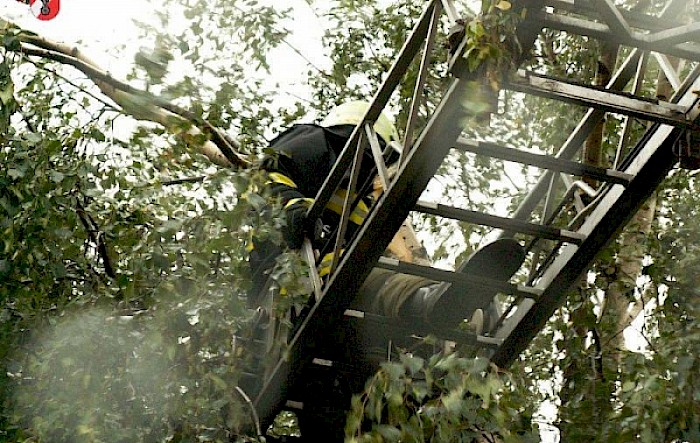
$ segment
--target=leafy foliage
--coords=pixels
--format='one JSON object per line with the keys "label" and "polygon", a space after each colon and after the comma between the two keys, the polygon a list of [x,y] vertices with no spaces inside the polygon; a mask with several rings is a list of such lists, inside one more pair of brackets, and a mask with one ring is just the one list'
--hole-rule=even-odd
{"label": "leafy foliage", "polygon": [[[213,171],[203,158],[186,150],[182,142],[149,125],[140,126],[102,99],[96,89],[68,68],[3,52],[3,116],[8,126],[0,153],[0,162],[10,167],[0,169],[0,299],[2,303],[2,397],[6,435],[19,440],[32,437],[44,441],[154,441],[168,438],[228,441],[249,414],[235,388],[241,369],[246,363],[234,336],[249,316],[241,303],[248,283],[245,247],[251,232],[250,203],[256,201],[254,172]],[[245,91],[223,85],[202,90],[219,98],[217,122],[226,127],[235,120],[249,127],[265,122],[270,110],[234,114],[233,107],[253,108],[241,103],[265,103],[253,86]],[[184,94],[188,79],[169,83],[167,60],[173,59],[161,48],[147,57],[142,53],[136,62],[148,67],[146,82],[152,92]],[[177,182],[170,179],[206,174],[204,182]],[[9,51],[14,45],[10,33],[3,39]],[[194,111],[212,118],[208,108]],[[240,77],[223,77],[235,85]],[[258,126],[250,130],[261,140]]]}
{"label": "leafy foliage", "polygon": [[402,354],[399,362],[384,363],[381,369],[369,382],[363,394],[354,398],[346,429],[347,442],[408,442],[431,441],[439,442],[472,441],[482,437],[487,441],[522,442],[539,441],[536,430],[530,429],[527,420],[523,419],[522,412],[512,408],[500,398],[503,386],[503,376],[484,359],[460,358],[456,354],[444,355],[437,354],[426,361],[419,357],[408,354]]}

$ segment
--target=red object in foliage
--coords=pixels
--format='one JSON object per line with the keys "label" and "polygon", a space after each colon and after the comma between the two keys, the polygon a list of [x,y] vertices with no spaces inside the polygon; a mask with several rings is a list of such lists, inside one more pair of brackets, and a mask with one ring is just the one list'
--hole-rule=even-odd
{"label": "red object in foliage", "polygon": [[34,16],[41,20],[50,20],[56,17],[60,10],[60,0],[30,0],[30,8]]}

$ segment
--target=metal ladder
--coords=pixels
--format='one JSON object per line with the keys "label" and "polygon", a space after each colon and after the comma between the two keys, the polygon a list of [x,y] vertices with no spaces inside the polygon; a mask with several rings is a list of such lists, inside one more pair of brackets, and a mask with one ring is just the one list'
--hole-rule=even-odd
{"label": "metal ladder", "polygon": [[[421,16],[373,100],[362,125],[358,126],[307,215],[317,217],[344,178],[349,177],[351,192],[356,186],[362,151],[370,146],[384,190],[357,234],[332,266],[332,273],[324,284],[311,265],[314,295],[309,311],[289,340],[284,355],[269,368],[253,403],[263,423],[268,423],[284,402],[297,403],[287,395],[310,367],[340,364],[324,357],[324,352],[338,345],[330,331],[342,321],[373,322],[395,331],[390,319],[348,309],[357,290],[374,266],[460,285],[470,281],[489,286],[510,297],[494,329],[482,336],[436,328],[416,333],[434,333],[446,339],[468,343],[488,355],[495,364],[505,368],[516,359],[564,300],[568,290],[588,267],[595,256],[619,232],[677,162],[679,148],[698,127],[700,76],[700,22],[673,25],[686,0],[670,0],[659,17],[619,10],[611,0],[513,0],[513,8],[524,16],[517,26],[517,38],[526,54],[543,28],[605,40],[630,48],[606,87],[594,87],[522,70],[506,73],[502,88],[578,105],[588,110],[554,156],[517,149],[503,142],[470,140],[462,137],[465,120],[475,118],[466,105],[476,94],[490,91],[463,63],[464,44],[451,53],[447,84],[440,102],[423,129],[416,128],[420,94],[425,84],[429,61],[434,49],[440,19],[456,25],[459,16],[451,0],[431,0]],[[402,222],[414,211],[499,229],[502,236],[515,236],[526,244],[532,271],[524,284],[494,282],[479,276],[395,261],[380,257]],[[543,171],[515,212],[504,217],[419,199],[451,149],[532,166]],[[397,174],[389,176],[372,126],[413,63],[420,64],[411,111],[406,127],[404,152]],[[584,164],[578,159],[584,139],[609,112],[648,122],[648,129],[633,146],[619,145],[616,164],[606,168]],[[641,97],[638,93],[650,57],[655,58],[676,92],[667,102]],[[334,249],[339,252],[353,202],[348,191]],[[668,57],[679,58],[686,67],[680,74]],[[578,180],[580,176],[597,180],[596,190]],[[316,262],[308,241],[303,250],[311,264]],[[578,196],[581,192],[592,194],[585,204]],[[575,210],[573,218],[561,214]],[[537,252],[542,245],[546,253]]]}

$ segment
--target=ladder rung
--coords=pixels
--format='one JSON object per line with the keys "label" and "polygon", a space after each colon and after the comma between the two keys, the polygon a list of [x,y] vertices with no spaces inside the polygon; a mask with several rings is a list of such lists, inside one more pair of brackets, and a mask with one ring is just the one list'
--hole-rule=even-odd
{"label": "ladder rung", "polygon": [[346,309],[344,313],[345,316],[348,317],[360,318],[364,318],[365,314],[363,311],[361,311],[353,309]]}
{"label": "ladder rung", "polygon": [[332,367],[334,363],[333,361],[325,359],[319,358],[313,358],[312,363],[316,365],[328,367]]}
{"label": "ladder rung", "polygon": [[456,329],[452,329],[444,328],[437,324],[410,324],[408,320],[400,320],[368,312],[364,312],[362,318],[354,316],[348,317],[348,321],[365,321],[380,326],[387,335],[397,335],[401,333],[406,336],[412,336],[419,341],[421,336],[436,335],[441,339],[471,345],[481,344],[490,347],[498,347],[504,340],[492,337],[478,336],[476,334]]}
{"label": "ladder rung", "polygon": [[582,106],[592,107],[610,112],[620,113],[645,120],[686,128],[696,128],[697,126],[686,114],[688,109],[673,103],[665,102],[657,102],[623,93],[602,88],[568,82],[560,79],[556,79],[525,71],[519,71],[517,75],[510,78],[506,87],[517,91],[576,104]]}
{"label": "ladder rung", "polygon": [[521,233],[541,238],[580,245],[586,238],[585,234],[549,226],[545,226],[514,219],[487,214],[471,210],[462,209],[435,203],[419,201],[415,207],[416,211],[471,223],[503,229],[508,231]]}
{"label": "ladder rung", "polygon": [[528,165],[578,176],[590,177],[594,179],[612,183],[626,185],[633,179],[633,176],[619,171],[579,163],[550,156],[528,152],[516,149],[501,146],[488,142],[459,138],[454,148],[464,151]]}
{"label": "ladder rung", "polygon": [[291,400],[287,400],[285,403],[285,407],[289,409],[302,411],[304,407],[304,403],[300,401]]}

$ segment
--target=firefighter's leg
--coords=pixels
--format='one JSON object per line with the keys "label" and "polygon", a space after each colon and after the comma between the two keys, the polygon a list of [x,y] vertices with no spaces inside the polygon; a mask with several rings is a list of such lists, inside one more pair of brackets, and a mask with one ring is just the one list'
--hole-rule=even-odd
{"label": "firefighter's leg", "polygon": [[444,284],[434,283],[429,286],[419,288],[406,297],[400,307],[399,318],[415,318],[427,324],[439,324],[448,328],[455,327],[465,319],[469,317],[469,329],[478,334],[482,333],[484,322],[484,311],[476,306],[473,300],[469,299],[469,294],[464,294],[460,297],[456,297],[451,293],[449,297],[445,297]]}
{"label": "firefighter's leg", "polygon": [[358,293],[355,306],[359,309],[394,318],[398,318],[402,317],[401,312],[402,306],[405,305],[407,300],[421,288],[434,285],[437,283],[421,277],[405,274],[401,274],[388,270],[376,268],[372,270],[370,274],[361,287]]}
{"label": "firefighter's leg", "polygon": [[449,327],[455,326],[465,318],[471,317],[470,324],[479,334],[483,326],[484,316],[483,310],[471,308],[471,304],[464,300],[457,300],[453,297],[443,297],[444,293],[443,285],[431,280],[421,277],[393,272],[389,270],[379,269],[374,269],[359,290],[355,305],[356,308],[393,318],[428,324],[438,322]]}

